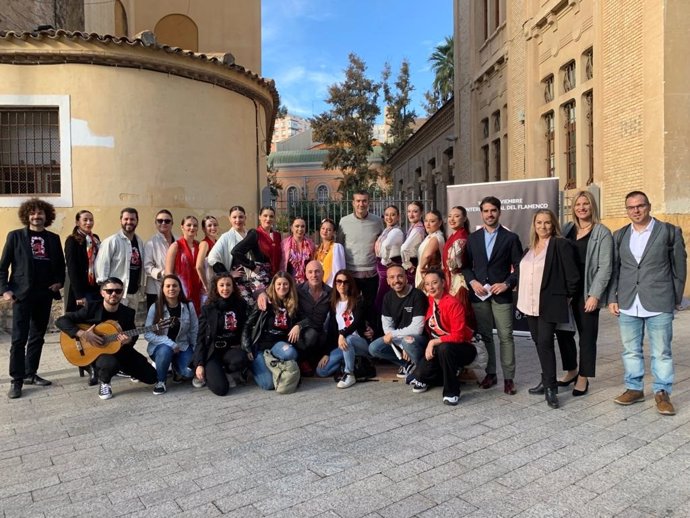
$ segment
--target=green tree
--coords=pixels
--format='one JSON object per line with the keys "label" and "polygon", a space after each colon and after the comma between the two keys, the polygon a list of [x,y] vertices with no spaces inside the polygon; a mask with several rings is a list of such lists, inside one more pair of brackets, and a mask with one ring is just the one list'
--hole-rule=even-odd
{"label": "green tree", "polygon": [[454,43],[452,35],[445,38],[444,42],[435,47],[428,61],[431,63],[431,67],[435,74],[432,90],[424,93],[426,103],[424,107],[428,115],[432,115],[434,113],[453,96],[454,88]]}
{"label": "green tree", "polygon": [[369,168],[368,158],[372,151],[373,128],[376,118],[380,113],[378,102],[380,84],[366,77],[366,64],[356,54],[349,54],[349,66],[345,70],[345,78],[343,82],[334,84],[329,87],[329,96],[325,101],[332,107],[318,116],[311,118],[310,122],[315,140],[324,143],[329,149],[329,153],[323,164],[326,169],[339,169],[344,173],[339,190],[344,193],[368,188],[376,181],[377,173]]}
{"label": "green tree", "polygon": [[[386,62],[382,74],[382,84],[383,94],[386,105],[385,111],[387,124],[389,124],[388,141],[382,144],[382,153],[385,164],[394,153],[414,132],[414,122],[417,115],[414,110],[409,109],[411,92],[415,89],[410,80],[409,61],[403,60],[396,80],[392,88],[389,82],[391,73],[391,66]],[[384,174],[388,175],[391,169],[384,164]]]}

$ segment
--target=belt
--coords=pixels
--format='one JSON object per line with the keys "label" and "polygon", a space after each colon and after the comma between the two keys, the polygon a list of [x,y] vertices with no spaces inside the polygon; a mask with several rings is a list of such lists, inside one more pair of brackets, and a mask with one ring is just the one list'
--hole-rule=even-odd
{"label": "belt", "polygon": [[219,349],[223,349],[230,346],[231,345],[229,341],[223,340],[218,340],[216,341],[215,342],[215,348]]}

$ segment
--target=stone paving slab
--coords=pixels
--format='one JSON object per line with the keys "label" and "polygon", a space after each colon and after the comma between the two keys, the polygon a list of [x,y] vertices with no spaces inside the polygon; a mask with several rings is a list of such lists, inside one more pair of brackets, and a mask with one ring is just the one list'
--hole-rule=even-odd
{"label": "stone paving slab", "polygon": [[[26,386],[21,400],[7,400],[8,378],[0,375],[0,517],[142,516],[334,517],[521,517],[600,516],[645,517],[690,516],[690,349],[690,311],[683,311],[675,319],[674,363],[677,371],[672,399],[679,413],[673,418],[657,414],[648,377],[646,402],[626,407],[617,406],[611,400],[623,390],[617,320],[602,312],[597,374],[586,397],[574,398],[564,389],[559,410],[549,410],[542,398],[526,393],[540,375],[534,344],[525,337],[516,338],[518,395],[506,396],[499,388],[483,391],[468,381],[458,407],[442,406],[439,388],[417,395],[390,375],[340,391],[328,380],[305,379],[297,393],[285,396],[241,386],[222,399],[188,386],[170,384],[167,395],[153,396],[150,387],[120,377],[113,381],[114,399],[103,402],[61,355],[56,335],[49,335],[39,372],[55,383],[49,388]],[[6,373],[10,337],[0,333],[0,364]]]}

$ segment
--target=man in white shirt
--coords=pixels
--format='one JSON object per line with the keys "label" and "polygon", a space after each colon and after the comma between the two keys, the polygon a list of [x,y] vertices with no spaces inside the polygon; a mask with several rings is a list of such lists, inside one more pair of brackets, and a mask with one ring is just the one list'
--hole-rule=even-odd
{"label": "man in white shirt", "polygon": [[146,283],[145,288],[147,308],[156,302],[161,286],[161,281],[165,273],[165,264],[167,252],[170,245],[174,240],[172,233],[173,218],[171,212],[166,209],[162,209],[156,214],[155,219],[156,233],[144,244],[144,269],[146,277]]}
{"label": "man in white shirt", "polygon": [[97,283],[103,283],[107,278],[115,277],[123,281],[124,295],[120,303],[126,306],[135,308],[144,285],[145,278],[144,271],[144,245],[142,240],[135,232],[138,222],[138,213],[136,209],[129,207],[122,209],[120,216],[121,230],[102,241],[96,260]]}
{"label": "man in white shirt", "polygon": [[614,400],[619,405],[629,405],[644,400],[644,374],[643,337],[647,334],[651,353],[651,368],[654,379],[653,388],[658,412],[663,415],[675,415],[675,410],[670,400],[674,374],[671,350],[673,311],[681,301],[686,280],[687,256],[681,230],[673,225],[656,220],[650,215],[651,205],[646,194],[640,191],[633,191],[626,196],[626,210],[631,223],[614,233],[614,261],[609,289],[609,311],[619,318],[619,326],[624,349],[622,355],[625,373],[624,377],[626,391]]}

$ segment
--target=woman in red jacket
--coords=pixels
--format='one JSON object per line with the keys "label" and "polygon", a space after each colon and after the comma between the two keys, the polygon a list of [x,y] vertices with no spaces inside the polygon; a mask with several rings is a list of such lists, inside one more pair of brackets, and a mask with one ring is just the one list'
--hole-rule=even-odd
{"label": "woman in red jacket", "polygon": [[424,357],[413,373],[414,378],[410,383],[414,393],[425,392],[430,385],[443,386],[443,403],[449,405],[457,405],[460,398],[460,389],[457,372],[474,361],[477,354],[475,346],[470,343],[473,333],[466,323],[465,309],[456,298],[446,292],[444,273],[438,270],[428,270],[424,276],[424,287],[429,299],[429,305],[426,317],[426,330],[430,337]]}

